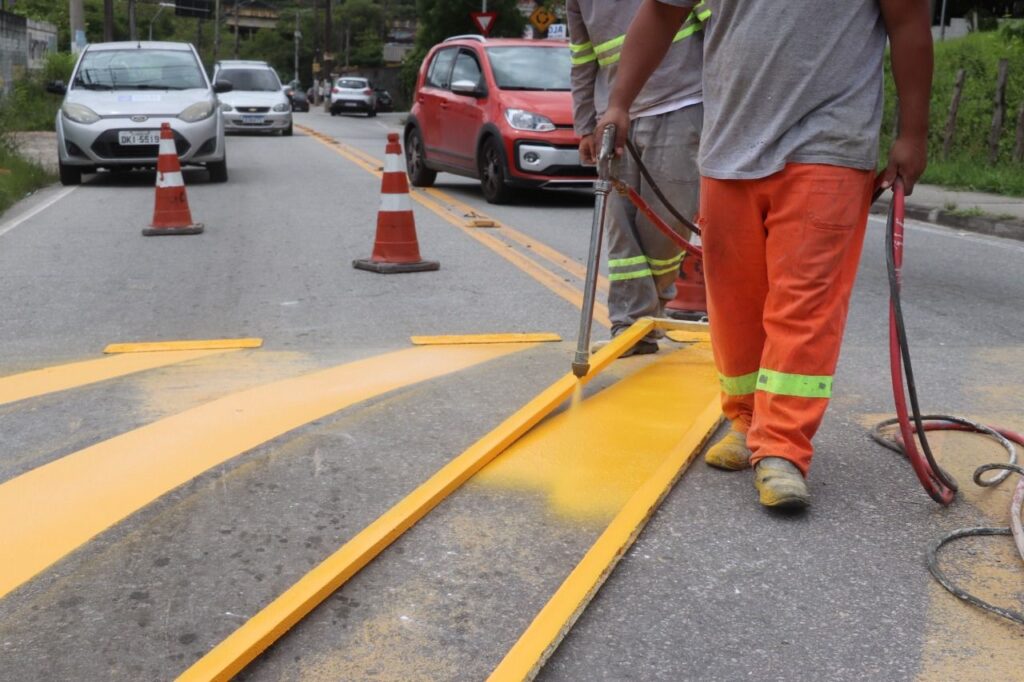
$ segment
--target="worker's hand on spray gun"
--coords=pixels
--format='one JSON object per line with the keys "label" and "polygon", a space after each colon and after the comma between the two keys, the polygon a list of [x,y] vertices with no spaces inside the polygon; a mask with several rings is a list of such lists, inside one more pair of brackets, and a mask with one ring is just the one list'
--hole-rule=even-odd
{"label": "worker's hand on spray gun", "polygon": [[579,150],[580,160],[583,165],[592,166],[596,165],[596,153],[593,132],[582,136],[579,145]]}
{"label": "worker's hand on spray gun", "polygon": [[923,173],[927,165],[927,140],[900,136],[895,141],[890,149],[888,166],[879,176],[879,187],[884,190],[892,186],[898,176],[902,179],[905,189],[905,194],[909,196],[913,190],[914,186]]}
{"label": "worker's hand on spray gun", "polygon": [[605,128],[609,125],[615,126],[616,133],[615,144],[615,155],[617,158],[623,155],[626,138],[629,128],[629,117],[628,110],[610,105],[608,109],[598,122],[595,132],[595,139],[601,139]]}

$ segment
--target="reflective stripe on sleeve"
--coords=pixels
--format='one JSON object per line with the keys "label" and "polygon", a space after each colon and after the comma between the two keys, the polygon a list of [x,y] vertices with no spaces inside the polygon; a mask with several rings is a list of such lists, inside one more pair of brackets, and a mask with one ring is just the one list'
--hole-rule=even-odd
{"label": "reflective stripe on sleeve", "polygon": [[719,373],[719,379],[720,387],[724,393],[733,396],[739,396],[753,394],[756,388],[759,372],[756,371],[751,373],[743,375],[730,377]]}
{"label": "reflective stripe on sleeve", "polygon": [[830,398],[832,393],[833,377],[825,375],[820,376],[785,373],[767,369],[761,369],[757,377],[757,389],[778,395],[808,398]]}

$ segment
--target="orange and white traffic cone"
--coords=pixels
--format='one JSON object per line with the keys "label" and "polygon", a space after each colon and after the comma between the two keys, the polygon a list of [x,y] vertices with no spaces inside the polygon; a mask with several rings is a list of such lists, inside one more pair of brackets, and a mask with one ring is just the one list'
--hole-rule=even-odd
{"label": "orange and white traffic cone", "polygon": [[675,282],[676,292],[675,298],[666,305],[666,313],[670,318],[688,320],[699,320],[707,317],[707,304],[702,260],[686,253],[681,264],[680,271]]}
{"label": "orange and white traffic cone", "polygon": [[401,150],[398,133],[389,133],[388,139],[374,247],[370,258],[354,260],[352,265],[358,269],[387,274],[439,270],[440,262],[423,260],[420,255],[407,179],[401,158]]}
{"label": "orange and white traffic cone", "polygon": [[204,232],[204,224],[193,222],[188,203],[186,191],[172,131],[169,123],[165,122],[161,126],[159,154],[157,164],[156,195],[153,219],[149,228],[143,229],[142,234],[146,236],[198,234]]}

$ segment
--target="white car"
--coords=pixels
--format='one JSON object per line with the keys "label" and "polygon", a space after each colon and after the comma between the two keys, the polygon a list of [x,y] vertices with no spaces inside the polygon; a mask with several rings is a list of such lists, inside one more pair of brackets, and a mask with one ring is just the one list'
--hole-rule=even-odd
{"label": "white car", "polygon": [[241,60],[226,60],[216,63],[213,80],[232,84],[232,91],[219,99],[226,132],[257,131],[276,133],[291,137],[293,133],[292,106],[274,69],[265,62]]}
{"label": "white car", "polygon": [[345,111],[365,112],[369,118],[376,116],[377,102],[377,96],[372,84],[367,78],[350,76],[343,76],[336,80],[331,90],[330,99],[330,112],[333,117]]}
{"label": "white car", "polygon": [[181,164],[205,166],[212,182],[227,181],[226,150],[217,94],[231,89],[227,83],[210,84],[194,47],[184,43],[135,41],[91,44],[81,53],[68,84],[58,81],[47,84],[47,91],[66,95],[55,122],[57,137],[60,182],[65,185],[79,185],[83,173],[103,168],[153,168],[157,163],[161,123],[170,122]]}

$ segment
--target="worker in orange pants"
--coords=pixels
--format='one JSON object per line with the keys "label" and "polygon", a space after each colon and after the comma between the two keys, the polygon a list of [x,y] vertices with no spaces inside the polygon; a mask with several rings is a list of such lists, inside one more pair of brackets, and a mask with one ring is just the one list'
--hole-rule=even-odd
{"label": "worker in orange pants", "polygon": [[[877,163],[883,104],[883,60],[888,46],[900,107],[899,130],[880,181],[887,188],[899,177],[909,193],[926,166],[930,91],[933,63],[928,0],[704,0],[713,17],[705,29],[703,86],[705,113],[699,163],[702,176],[700,210],[712,343],[721,382],[723,411],[732,423],[728,435],[706,451],[705,460],[714,467],[737,470],[753,467],[761,504],[769,507],[802,509],[810,503],[806,479],[813,452],[811,441],[827,408],[864,234]],[[615,125],[618,150],[622,145],[630,105],[696,6],[696,0],[643,0],[626,35],[609,104],[596,130]]]}
{"label": "worker in orange pants", "polygon": [[767,455],[786,458],[807,475],[813,451],[810,441],[822,420],[831,392],[851,292],[855,279],[874,181],[874,172],[826,165],[790,164],[782,171],[762,179],[732,181],[702,180],[701,215],[712,341],[721,382],[723,411],[735,430],[757,445],[747,467]]}

